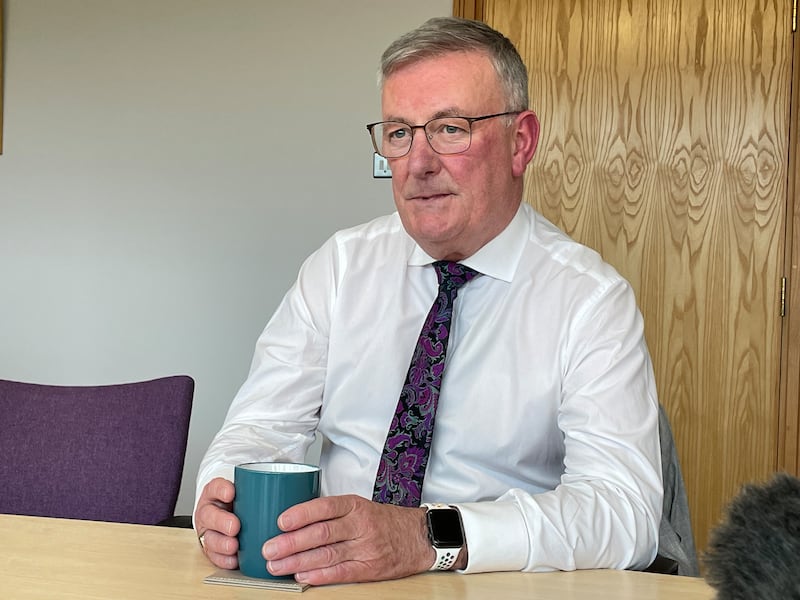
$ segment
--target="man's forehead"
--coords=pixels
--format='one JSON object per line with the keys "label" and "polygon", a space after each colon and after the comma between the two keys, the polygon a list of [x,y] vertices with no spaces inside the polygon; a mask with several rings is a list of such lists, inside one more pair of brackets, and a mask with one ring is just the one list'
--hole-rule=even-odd
{"label": "man's forehead", "polygon": [[479,74],[485,76],[494,72],[494,66],[489,55],[485,51],[473,50],[464,51],[449,51],[430,55],[412,56],[394,67],[384,80],[384,88],[388,81],[411,74],[423,74],[430,71],[438,71]]}
{"label": "man's forehead", "polygon": [[431,57],[422,58],[399,67],[384,82],[381,98],[383,118],[387,120],[430,119],[443,116],[470,115],[476,111],[502,102],[502,87],[492,64],[484,52],[452,52]]}

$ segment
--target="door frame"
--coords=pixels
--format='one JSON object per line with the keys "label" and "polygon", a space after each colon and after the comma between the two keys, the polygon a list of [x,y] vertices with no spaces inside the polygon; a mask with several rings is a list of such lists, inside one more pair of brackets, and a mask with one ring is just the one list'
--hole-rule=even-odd
{"label": "door frame", "polygon": [[800,236],[795,236],[794,231],[800,232],[800,210],[795,199],[800,192],[800,178],[796,174],[800,166],[797,138],[800,131],[800,78],[794,66],[800,64],[800,47],[796,39],[796,31],[793,31],[791,77],[792,88],[790,106],[788,144],[789,148],[786,208],[786,220],[784,268],[785,283],[783,324],[781,342],[778,442],[776,461],[776,470],[785,471],[796,476],[800,475],[800,446],[798,442],[800,427]]}

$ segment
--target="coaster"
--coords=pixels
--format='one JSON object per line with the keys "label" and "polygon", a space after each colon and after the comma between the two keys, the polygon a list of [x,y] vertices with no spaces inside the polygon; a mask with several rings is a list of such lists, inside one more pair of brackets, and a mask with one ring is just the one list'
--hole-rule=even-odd
{"label": "coaster", "polygon": [[227,585],[243,587],[276,590],[280,590],[294,592],[302,592],[310,585],[306,584],[301,584],[290,578],[282,579],[252,578],[244,575],[238,570],[231,570],[221,569],[203,579],[205,583],[221,585]]}

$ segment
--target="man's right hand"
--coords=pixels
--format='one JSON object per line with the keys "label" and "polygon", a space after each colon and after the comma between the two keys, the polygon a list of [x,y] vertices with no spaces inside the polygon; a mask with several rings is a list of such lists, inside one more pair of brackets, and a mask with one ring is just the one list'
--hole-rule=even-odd
{"label": "man's right hand", "polygon": [[236,569],[238,565],[238,541],[236,537],[240,528],[240,523],[238,519],[232,512],[232,503],[235,493],[234,483],[222,478],[215,478],[205,486],[198,502],[194,517],[195,528],[198,536],[202,536],[202,545],[206,554],[213,564],[223,569]]}

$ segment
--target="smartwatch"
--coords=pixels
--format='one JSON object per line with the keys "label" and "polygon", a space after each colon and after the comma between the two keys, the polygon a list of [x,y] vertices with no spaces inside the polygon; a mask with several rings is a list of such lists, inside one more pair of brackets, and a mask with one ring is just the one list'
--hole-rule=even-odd
{"label": "smartwatch", "polygon": [[436,554],[436,559],[430,570],[448,570],[452,568],[465,544],[461,515],[455,507],[445,504],[435,503],[437,504],[421,504],[427,509],[426,518],[429,539]]}

